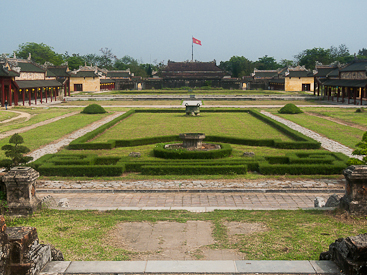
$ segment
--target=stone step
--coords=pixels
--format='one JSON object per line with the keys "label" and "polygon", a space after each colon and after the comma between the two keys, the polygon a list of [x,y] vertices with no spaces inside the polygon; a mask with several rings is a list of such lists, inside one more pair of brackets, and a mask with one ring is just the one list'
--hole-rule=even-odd
{"label": "stone step", "polygon": [[342,274],[336,264],[331,261],[238,261],[151,261],[79,261],[49,262],[40,273],[40,275],[69,274],[67,275],[78,274],[100,275],[104,274],[114,275],[129,274],[143,274],[147,273],[156,274],[225,274],[294,274],[314,274],[333,275]]}

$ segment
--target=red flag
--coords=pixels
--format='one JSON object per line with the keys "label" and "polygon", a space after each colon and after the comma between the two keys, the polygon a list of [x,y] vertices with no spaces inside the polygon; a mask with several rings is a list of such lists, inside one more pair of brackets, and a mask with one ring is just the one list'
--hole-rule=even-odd
{"label": "red flag", "polygon": [[193,43],[198,45],[202,45],[200,40],[199,40],[195,38],[191,38],[193,39]]}

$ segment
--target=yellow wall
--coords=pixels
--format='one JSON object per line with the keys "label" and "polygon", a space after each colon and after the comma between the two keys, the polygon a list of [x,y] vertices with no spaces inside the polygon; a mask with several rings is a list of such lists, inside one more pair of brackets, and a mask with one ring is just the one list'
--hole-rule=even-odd
{"label": "yellow wall", "polygon": [[302,78],[296,77],[286,77],[285,80],[285,91],[302,91],[302,84],[310,84],[310,91],[314,91],[314,77],[300,77]]}
{"label": "yellow wall", "polygon": [[74,91],[74,84],[82,84],[83,90],[84,91],[100,91],[100,79],[97,77],[96,76],[93,80],[93,77],[71,77],[70,80],[70,91]]}

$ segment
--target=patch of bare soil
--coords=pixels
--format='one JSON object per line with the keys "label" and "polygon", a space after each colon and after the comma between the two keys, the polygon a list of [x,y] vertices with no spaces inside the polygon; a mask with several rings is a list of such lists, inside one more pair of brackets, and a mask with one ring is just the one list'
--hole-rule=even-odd
{"label": "patch of bare soil", "polygon": [[259,223],[254,223],[234,222],[225,222],[224,224],[227,228],[230,243],[236,243],[241,239],[241,235],[250,235],[254,233],[266,232],[268,229],[265,224]]}
{"label": "patch of bare soil", "polygon": [[[157,223],[139,222],[128,222],[119,224],[107,234],[106,241],[109,245],[131,251],[136,252],[136,254],[132,256],[132,260],[240,260],[245,259],[245,254],[241,253],[234,249],[210,249],[208,245],[214,244],[215,240],[212,236],[212,223],[207,221],[189,221],[185,223],[171,222],[162,221]],[[230,237],[236,238],[241,234],[250,234],[267,230],[263,224],[257,223],[253,224],[249,223],[230,222],[226,223]]]}
{"label": "patch of bare soil", "polygon": [[319,114],[320,113],[306,112],[305,112],[306,114],[318,117],[331,121],[335,122],[341,125],[348,126],[359,129],[365,131],[367,131],[367,127],[354,123],[343,120],[342,119],[334,118]]}

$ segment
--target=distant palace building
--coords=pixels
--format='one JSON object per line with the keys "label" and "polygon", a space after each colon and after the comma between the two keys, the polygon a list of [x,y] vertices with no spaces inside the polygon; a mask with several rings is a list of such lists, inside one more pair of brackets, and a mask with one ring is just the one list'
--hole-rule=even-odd
{"label": "distant palace building", "polygon": [[178,62],[168,61],[167,66],[162,69],[161,74],[162,88],[172,88],[189,87],[191,88],[207,86],[216,87],[222,87],[228,89],[232,88],[234,89],[238,89],[242,88],[241,80],[236,78],[231,78],[231,75],[220,68],[216,64],[215,60],[211,62]]}

